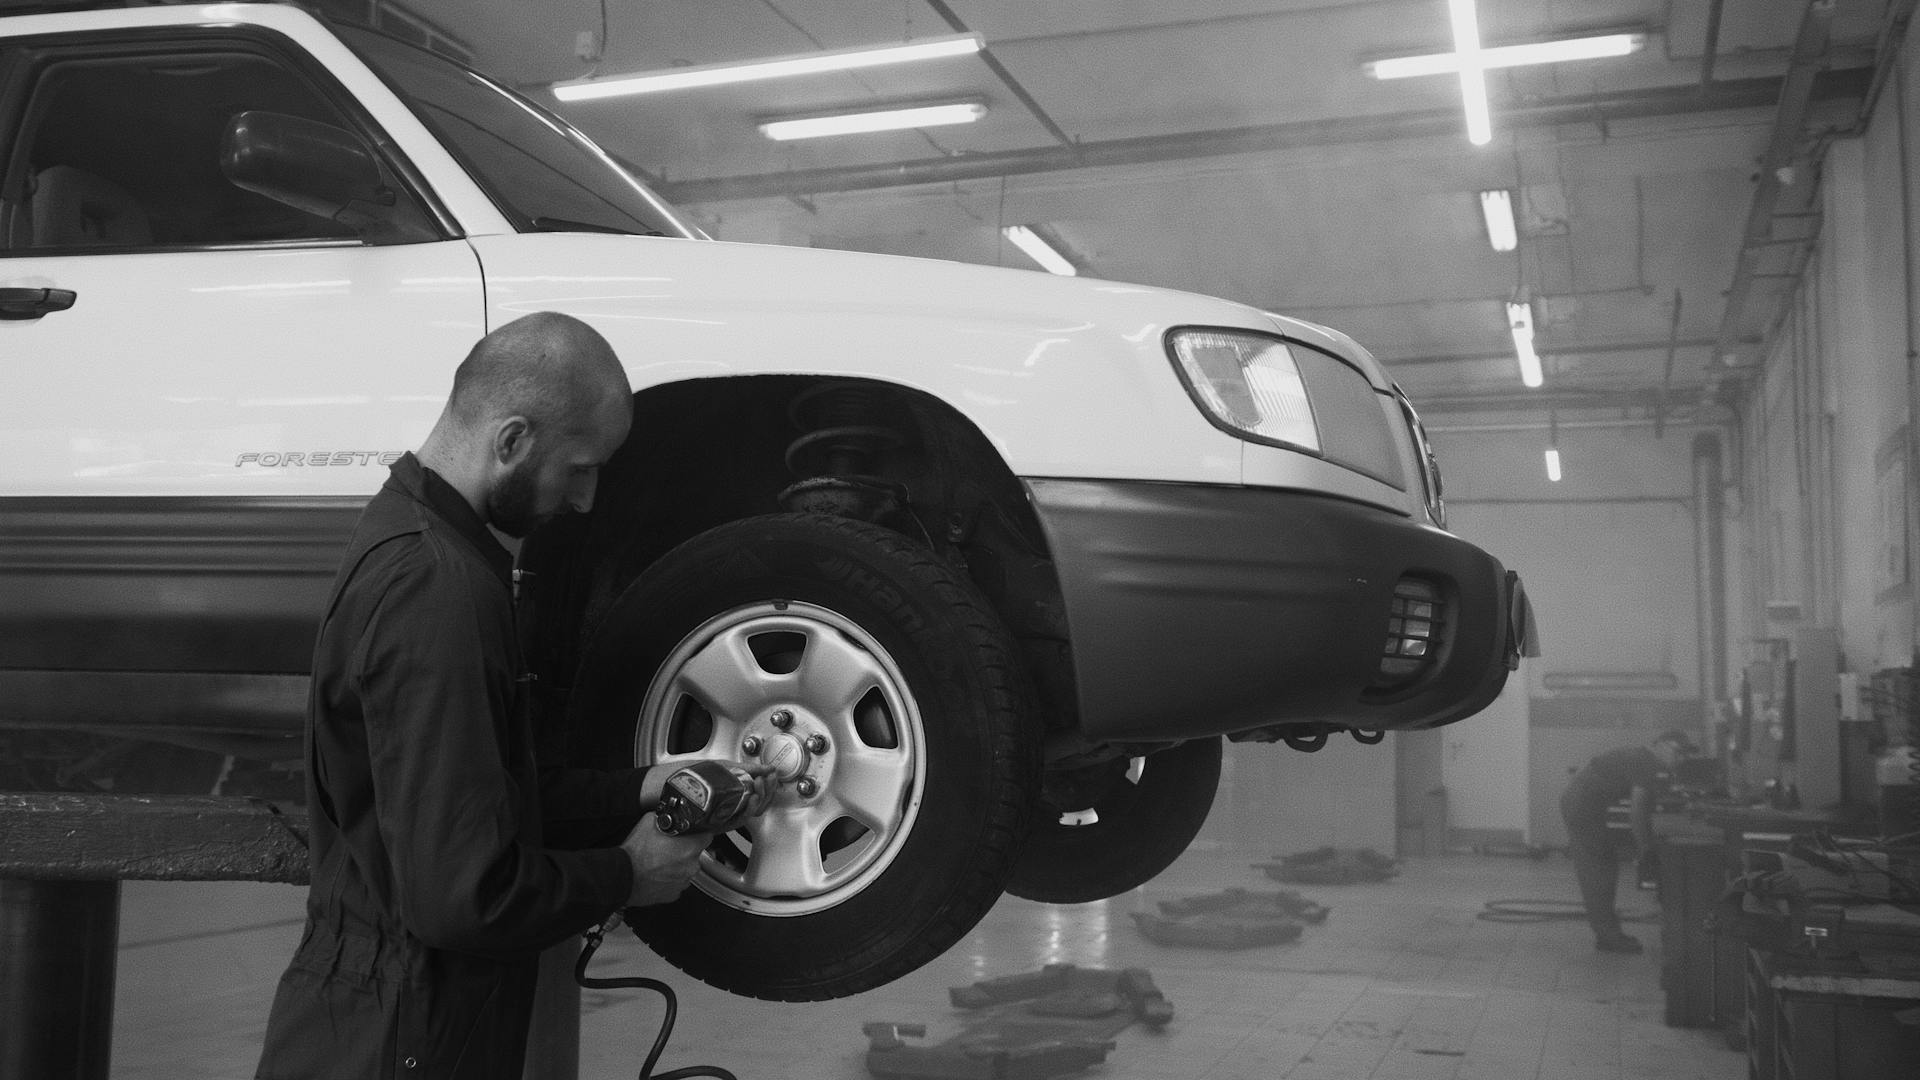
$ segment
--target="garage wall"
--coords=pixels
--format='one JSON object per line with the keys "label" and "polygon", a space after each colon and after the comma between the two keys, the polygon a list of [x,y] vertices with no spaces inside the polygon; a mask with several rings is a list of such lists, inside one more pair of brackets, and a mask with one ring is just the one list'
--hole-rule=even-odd
{"label": "garage wall", "polygon": [[[1743,401],[1738,480],[1744,587],[1737,595],[1730,663],[1738,666],[1765,659],[1765,640],[1808,626],[1837,629],[1844,667],[1865,672],[1911,664],[1915,648],[1912,576],[1916,471],[1909,418],[1914,277],[1916,181],[1920,179],[1920,69],[1912,50],[1880,99],[1864,136],[1837,141],[1829,148],[1821,169],[1823,229],[1760,375]],[[1798,623],[1769,615],[1768,603],[1798,605]]]}
{"label": "garage wall", "polygon": [[1395,753],[1391,741],[1366,747],[1342,735],[1330,739],[1326,747],[1317,753],[1300,753],[1280,744],[1228,744],[1224,787],[1201,839],[1228,839],[1239,850],[1258,856],[1289,853],[1323,846],[1370,847],[1386,855],[1395,853]]}
{"label": "garage wall", "polygon": [[1481,714],[1448,728],[1443,761],[1450,823],[1457,840],[1510,839],[1551,846],[1564,843],[1555,802],[1568,772],[1601,750],[1647,740],[1664,728],[1700,722],[1691,493],[1693,428],[1669,426],[1659,435],[1647,424],[1562,425],[1554,435],[1563,457],[1563,480],[1552,484],[1543,471],[1547,429],[1488,418],[1437,424],[1433,436],[1445,471],[1450,526],[1522,574],[1534,605],[1544,655],[1523,665],[1501,700]]}

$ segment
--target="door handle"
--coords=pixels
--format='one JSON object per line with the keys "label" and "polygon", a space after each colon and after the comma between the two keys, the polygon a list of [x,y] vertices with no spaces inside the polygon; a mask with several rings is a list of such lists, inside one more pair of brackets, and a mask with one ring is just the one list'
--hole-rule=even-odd
{"label": "door handle", "polygon": [[38,319],[47,313],[66,310],[74,304],[77,294],[72,290],[49,288],[31,288],[7,287],[0,289],[0,320],[10,321]]}

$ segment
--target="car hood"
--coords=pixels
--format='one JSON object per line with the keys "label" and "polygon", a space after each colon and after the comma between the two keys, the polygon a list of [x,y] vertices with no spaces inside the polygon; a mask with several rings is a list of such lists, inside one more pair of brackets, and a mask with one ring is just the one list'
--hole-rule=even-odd
{"label": "car hood", "polygon": [[1338,355],[1362,371],[1378,390],[1392,385],[1373,356],[1347,335],[1323,326],[1211,296],[1148,285],[907,256],[717,240],[610,236],[602,234],[539,234],[573,246],[583,272],[597,266],[625,270],[649,264],[648,245],[675,244],[673,262],[682,269],[724,271],[736,285],[736,295],[756,297],[755,304],[775,303],[866,314],[891,309],[968,325],[1010,321],[1024,324],[1104,330],[1137,342],[1183,325],[1233,327],[1279,334]]}

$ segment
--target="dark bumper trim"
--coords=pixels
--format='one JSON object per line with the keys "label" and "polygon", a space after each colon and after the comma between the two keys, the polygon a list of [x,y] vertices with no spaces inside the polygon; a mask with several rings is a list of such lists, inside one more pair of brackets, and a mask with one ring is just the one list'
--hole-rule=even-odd
{"label": "dark bumper trim", "polygon": [[[1429,728],[1479,712],[1498,695],[1531,633],[1530,611],[1519,578],[1482,550],[1444,531],[1377,508],[1305,492],[1140,482],[1029,479],[1026,484],[1052,546],[1068,615],[1084,735],[1106,739],[1155,739],[1232,733],[1280,723],[1328,723],[1372,730]],[[1440,584],[1449,611],[1445,635],[1429,671],[1414,685],[1389,694],[1368,690],[1378,671],[1394,583],[1410,572]]]}

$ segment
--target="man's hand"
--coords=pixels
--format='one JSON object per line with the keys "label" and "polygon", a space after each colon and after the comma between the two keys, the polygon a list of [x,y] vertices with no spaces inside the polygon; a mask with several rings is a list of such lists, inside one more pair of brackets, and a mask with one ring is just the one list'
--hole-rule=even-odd
{"label": "man's hand", "polygon": [[646,906],[671,902],[686,888],[698,867],[699,858],[708,841],[706,836],[673,836],[662,832],[655,821],[655,815],[650,812],[643,815],[621,845],[631,863],[633,884],[626,906]]}
{"label": "man's hand", "polygon": [[778,790],[779,783],[771,767],[755,759],[741,763],[753,777],[754,793],[749,802],[747,817],[757,817],[769,809]]}

